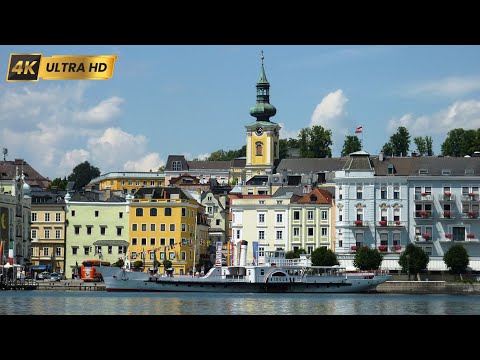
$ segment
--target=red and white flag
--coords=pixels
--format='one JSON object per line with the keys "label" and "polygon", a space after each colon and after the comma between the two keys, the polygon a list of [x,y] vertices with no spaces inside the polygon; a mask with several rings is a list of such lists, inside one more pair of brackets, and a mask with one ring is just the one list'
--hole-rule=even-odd
{"label": "red and white flag", "polygon": [[355,129],[355,133],[363,133],[363,126],[360,126]]}

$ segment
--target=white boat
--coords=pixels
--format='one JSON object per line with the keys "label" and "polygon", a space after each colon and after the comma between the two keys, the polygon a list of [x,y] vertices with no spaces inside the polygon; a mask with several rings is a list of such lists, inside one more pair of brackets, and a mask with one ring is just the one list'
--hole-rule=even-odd
{"label": "white boat", "polygon": [[245,293],[337,293],[370,292],[375,291],[378,285],[390,279],[391,275],[380,272],[373,272],[349,274],[342,266],[311,266],[303,259],[293,259],[289,260],[282,257],[283,251],[274,251],[266,255],[267,263],[257,266],[251,265],[213,267],[202,277],[196,277],[185,275],[164,276],[156,275],[150,275],[144,272],[132,271],[116,267],[100,267],[107,291],[112,292],[212,292]]}

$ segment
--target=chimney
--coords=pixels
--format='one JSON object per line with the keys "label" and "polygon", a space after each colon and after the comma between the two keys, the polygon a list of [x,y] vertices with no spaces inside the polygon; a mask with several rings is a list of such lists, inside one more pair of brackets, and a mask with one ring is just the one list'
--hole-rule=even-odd
{"label": "chimney", "polygon": [[384,154],[382,150],[379,154],[379,161],[382,162],[384,161]]}

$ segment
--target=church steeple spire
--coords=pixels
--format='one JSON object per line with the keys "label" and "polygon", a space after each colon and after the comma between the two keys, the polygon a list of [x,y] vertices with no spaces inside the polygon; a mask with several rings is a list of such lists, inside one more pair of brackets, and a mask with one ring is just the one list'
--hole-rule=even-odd
{"label": "church steeple spire", "polygon": [[260,77],[256,85],[257,91],[256,105],[250,108],[250,112],[251,116],[256,117],[258,121],[271,121],[268,119],[276,114],[276,108],[269,103],[269,91],[270,85],[266,77],[264,66],[264,54],[262,49],[261,62],[261,72]]}

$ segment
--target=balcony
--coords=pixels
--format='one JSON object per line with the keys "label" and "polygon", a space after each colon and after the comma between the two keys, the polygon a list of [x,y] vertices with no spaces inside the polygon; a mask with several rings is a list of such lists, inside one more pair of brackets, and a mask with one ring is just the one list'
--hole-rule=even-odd
{"label": "balcony", "polygon": [[478,212],[477,212],[469,211],[471,212],[462,213],[462,217],[461,215],[462,220],[478,220]]}
{"label": "balcony", "polygon": [[350,222],[350,224],[349,225],[353,227],[367,227],[369,226],[368,221],[362,220],[357,220]]}
{"label": "balcony", "polygon": [[402,227],[406,227],[406,221],[391,221],[381,220],[376,223],[376,227],[381,227],[379,228],[386,227],[396,227],[394,228]]}
{"label": "balcony", "polygon": [[448,192],[446,192],[440,196],[439,197],[439,201],[442,202],[454,202],[455,200],[455,195]]}
{"label": "balcony", "polygon": [[454,219],[455,215],[455,212],[451,211],[444,211],[440,214],[439,219],[440,220],[456,220]]}
{"label": "balcony", "polygon": [[479,195],[476,193],[471,193],[467,194],[462,194],[461,197],[461,202],[478,202],[479,200]]}
{"label": "balcony", "polygon": [[427,193],[416,193],[415,192],[414,197],[415,202],[432,202],[434,198],[433,194]]}
{"label": "balcony", "polygon": [[414,218],[417,219],[430,220],[433,218],[432,213],[432,211],[428,211],[423,210],[419,211],[415,211],[414,214]]}

